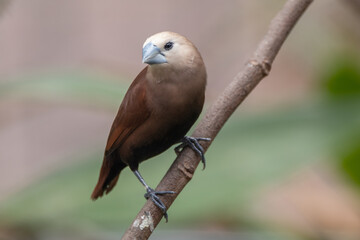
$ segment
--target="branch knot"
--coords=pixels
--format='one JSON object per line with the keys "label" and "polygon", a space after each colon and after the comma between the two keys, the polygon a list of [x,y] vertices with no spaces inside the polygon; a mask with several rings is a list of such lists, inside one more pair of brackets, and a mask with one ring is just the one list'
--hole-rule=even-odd
{"label": "branch knot", "polygon": [[193,175],[195,171],[195,170],[189,163],[185,161],[186,162],[183,162],[178,165],[178,169],[182,172],[187,179],[192,179]]}
{"label": "branch knot", "polygon": [[263,75],[263,76],[267,76],[269,73],[271,69],[271,65],[270,61],[266,60],[263,60],[260,64],[260,62],[254,59],[252,60],[250,60],[249,63],[250,64],[255,67],[260,67],[261,71]]}

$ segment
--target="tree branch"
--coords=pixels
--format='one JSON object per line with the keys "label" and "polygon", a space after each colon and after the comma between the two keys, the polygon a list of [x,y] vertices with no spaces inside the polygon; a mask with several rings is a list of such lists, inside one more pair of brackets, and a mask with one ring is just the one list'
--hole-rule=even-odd
{"label": "tree branch", "polygon": [[[282,9],[272,21],[268,31],[256,50],[253,57],[246,65],[243,71],[239,72],[234,79],[207,112],[194,131],[192,136],[197,137],[209,137],[213,140],[228,119],[236,109],[260,81],[263,78],[268,75],[273,61],[289,33],[312,0],[288,0]],[[156,189],[158,191],[171,190],[177,192],[175,194],[164,196],[161,198],[168,209],[177,196],[192,178],[200,159],[192,150],[186,147],[176,159]],[[135,239],[139,240],[148,239],[151,234],[162,218],[162,213],[160,209],[153,204],[151,200],[148,200],[140,211],[131,225],[121,239]],[[205,152],[210,145],[210,141],[202,144]]]}

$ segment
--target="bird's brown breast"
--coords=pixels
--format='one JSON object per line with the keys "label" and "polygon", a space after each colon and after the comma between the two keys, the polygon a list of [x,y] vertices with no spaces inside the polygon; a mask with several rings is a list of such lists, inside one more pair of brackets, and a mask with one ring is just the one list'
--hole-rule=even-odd
{"label": "bird's brown breast", "polygon": [[157,82],[152,79],[145,78],[143,83],[146,87],[146,106],[151,114],[143,124],[136,129],[123,143],[119,150],[120,158],[132,168],[137,168],[137,164],[164,151],[181,139],[187,133],[198,117],[202,109],[204,101],[205,79],[188,79],[184,82],[173,81],[170,79],[166,81]]}

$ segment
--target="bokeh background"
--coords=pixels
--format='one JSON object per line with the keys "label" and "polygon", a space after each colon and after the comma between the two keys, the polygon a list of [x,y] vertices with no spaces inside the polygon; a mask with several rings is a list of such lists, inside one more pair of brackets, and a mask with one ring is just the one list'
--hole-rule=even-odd
{"label": "bokeh background", "polygon": [[[286,1],[242,0],[154,1],[84,0],[34,0],[30,1],[0,0],[0,239],[28,239],[32,240],[55,239],[119,239],[145,201],[143,197],[144,189],[128,169],[123,171],[116,188],[110,194],[95,202],[90,201],[90,194],[96,182],[109,129],[123,96],[132,80],[144,66],[141,62],[141,47],[146,38],[154,33],[165,30],[179,32],[192,40],[202,53],[208,72],[206,109],[251,57],[254,50],[266,32],[269,23]],[[169,210],[169,223],[161,222],[151,239],[265,239],[288,240],[360,239],[360,4],[358,0],[316,0],[300,20],[282,48],[272,67],[271,74],[260,83],[227,123],[206,154],[208,163],[205,171],[197,171],[193,179]],[[176,156],[172,149],[140,166],[142,174],[151,186],[156,186]]]}

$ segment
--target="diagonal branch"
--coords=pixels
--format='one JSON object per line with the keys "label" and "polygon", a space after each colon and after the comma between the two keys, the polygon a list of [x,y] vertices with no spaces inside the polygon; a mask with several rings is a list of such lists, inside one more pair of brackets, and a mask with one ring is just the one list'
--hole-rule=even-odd
{"label": "diagonal branch", "polygon": [[[243,70],[236,75],[234,79],[207,112],[196,128],[193,134],[194,137],[208,137],[213,140],[231,115],[247,96],[262,79],[269,74],[271,67],[273,61],[289,33],[308,6],[314,0],[288,0],[282,9],[271,22],[267,33],[256,50],[252,59],[248,62]],[[176,192],[176,194],[168,195],[161,198],[168,209],[177,196],[192,178],[200,159],[192,150],[186,148],[176,159],[166,174],[157,187],[157,191],[171,190]],[[140,211],[131,225],[121,239],[135,239],[139,240],[148,239],[154,229],[158,224],[163,216],[161,210],[148,200]],[[210,142],[202,142],[205,152],[210,145]]]}

